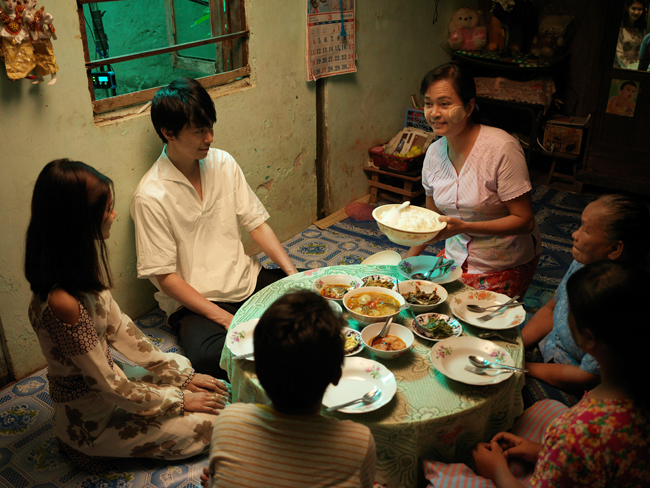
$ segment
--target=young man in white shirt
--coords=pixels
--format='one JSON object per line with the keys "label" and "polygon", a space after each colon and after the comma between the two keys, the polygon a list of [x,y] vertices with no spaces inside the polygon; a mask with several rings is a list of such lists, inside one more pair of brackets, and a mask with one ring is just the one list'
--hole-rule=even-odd
{"label": "young man in white shirt", "polygon": [[[186,354],[197,371],[225,379],[225,373],[218,365],[226,334],[234,314],[252,294],[274,281],[297,271],[275,234],[266,221],[270,216],[246,182],[242,171],[230,154],[211,147],[216,117],[213,101],[200,83],[189,78],[180,78],[157,91],[152,102],[151,115],[156,132],[166,145],[160,157],[142,179],[135,192],[130,212],[135,222],[138,278],[149,278],[159,291],[155,294],[160,306],[168,315],[170,324],[178,334]],[[264,270],[256,258],[246,255],[242,244],[240,226],[247,230],[254,241],[281,269]]]}

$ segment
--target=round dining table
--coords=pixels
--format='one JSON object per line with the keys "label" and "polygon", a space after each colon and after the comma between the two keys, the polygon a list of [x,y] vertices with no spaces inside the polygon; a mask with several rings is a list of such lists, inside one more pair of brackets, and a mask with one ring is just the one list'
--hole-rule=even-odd
{"label": "round dining table", "polygon": [[[521,392],[524,384],[523,374],[513,374],[507,380],[491,385],[470,385],[449,378],[434,367],[430,355],[431,349],[438,343],[415,336],[412,350],[396,359],[384,360],[375,357],[365,348],[355,356],[375,360],[393,372],[398,388],[390,402],[373,411],[355,414],[322,411],[323,415],[359,422],[369,427],[375,439],[377,450],[377,481],[391,488],[418,487],[419,460],[423,458],[446,462],[471,462],[471,452],[479,441],[487,441],[498,432],[510,429],[523,411]],[[290,276],[268,286],[249,298],[235,315],[231,327],[261,316],[271,303],[284,294],[297,289],[311,289],[314,281],[331,274],[343,274],[361,277],[377,274],[388,275],[402,279],[396,265],[342,265],[310,270]],[[226,341],[219,365],[228,373],[232,386],[232,401],[268,404],[268,400],[256,377],[254,361],[236,360]],[[511,355],[516,366],[523,367],[524,351],[519,329],[515,327],[506,331],[517,341],[516,345],[495,339],[495,344],[504,349]],[[455,295],[471,289],[459,281],[443,284],[449,295],[446,301],[432,311],[452,316],[449,304]],[[405,309],[394,321],[411,328],[414,314]],[[464,336],[474,336],[482,330],[461,321]],[[345,314],[351,328],[361,330],[362,326]]]}

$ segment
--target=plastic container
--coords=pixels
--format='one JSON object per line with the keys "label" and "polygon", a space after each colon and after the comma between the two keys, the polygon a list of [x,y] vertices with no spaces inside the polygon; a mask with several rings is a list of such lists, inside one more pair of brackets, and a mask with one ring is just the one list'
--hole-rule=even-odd
{"label": "plastic container", "polygon": [[424,153],[414,157],[402,157],[386,154],[384,152],[383,146],[379,145],[368,150],[373,164],[378,167],[404,173],[409,173],[415,171],[421,170],[425,155]]}

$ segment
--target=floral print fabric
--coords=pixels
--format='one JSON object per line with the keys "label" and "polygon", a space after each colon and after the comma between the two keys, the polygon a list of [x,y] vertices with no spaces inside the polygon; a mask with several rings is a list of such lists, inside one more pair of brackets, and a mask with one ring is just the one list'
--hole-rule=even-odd
{"label": "floral print fabric", "polygon": [[[68,447],[90,456],[115,457],[152,457],[168,459],[186,458],[207,450],[211,436],[213,415],[184,413],[183,389],[193,378],[194,372],[188,360],[180,355],[161,352],[119,308],[108,290],[98,294],[84,294],[79,301],[80,316],[75,325],[62,323],[51,311],[48,304],[34,297],[29,308],[30,319],[48,364],[48,377],[51,398],[54,403],[56,428],[59,439]],[[109,345],[141,367],[121,367],[112,360]]]}
{"label": "floral print fabric", "polygon": [[650,486],[650,465],[648,461],[650,454],[650,419],[641,413],[630,400],[602,399],[592,399],[585,397],[581,402],[555,419],[546,432],[531,483],[532,487],[548,487],[563,486],[595,488],[609,486],[616,486],[616,488]]}

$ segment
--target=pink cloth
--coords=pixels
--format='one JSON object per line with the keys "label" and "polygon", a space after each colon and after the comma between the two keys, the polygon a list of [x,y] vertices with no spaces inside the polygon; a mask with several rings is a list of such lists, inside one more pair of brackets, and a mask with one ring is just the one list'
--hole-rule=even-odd
{"label": "pink cloth", "polygon": [[[447,154],[447,140],[443,137],[429,147],[424,163],[422,182],[427,196],[432,196],[437,207],[443,214],[469,222],[488,221],[508,216],[509,212],[504,202],[519,197],[532,189],[523,151],[519,143],[502,129],[481,125],[478,137],[460,173],[457,173]],[[445,254],[472,274],[498,272],[529,263],[541,250],[541,238],[539,229],[536,223],[532,234],[512,236],[495,236],[460,234],[446,241]]]}
{"label": "pink cloth", "polygon": [[[458,463],[453,464],[424,460],[423,465],[425,477],[429,482],[426,488],[497,488],[492,481],[477,475],[467,465]],[[535,442],[540,442],[549,424],[562,413],[568,410],[566,406],[554,400],[543,400],[536,403],[523,414],[512,429],[512,433]],[[510,469],[524,487],[529,488],[534,466],[516,458],[508,461]]]}

